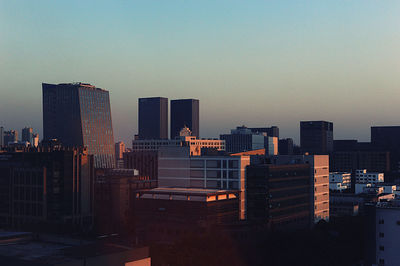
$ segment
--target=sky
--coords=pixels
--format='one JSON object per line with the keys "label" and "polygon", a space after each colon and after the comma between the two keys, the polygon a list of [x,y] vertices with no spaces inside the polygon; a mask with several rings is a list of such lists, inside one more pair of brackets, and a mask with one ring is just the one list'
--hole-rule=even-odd
{"label": "sky", "polygon": [[200,137],[216,137],[240,125],[258,127],[275,125],[279,127],[281,137],[290,137],[299,142],[299,120],[324,120],[334,122],[334,139],[357,139],[369,142],[371,125],[400,125],[400,15],[400,1],[357,0],[273,1],[206,1],[151,1],[82,1],[0,0],[0,126],[20,130],[25,126],[31,126],[42,135],[42,102],[41,83],[87,82],[110,91],[111,106],[115,140],[129,143],[137,131],[137,102],[139,97],[163,96],[170,99],[195,98],[200,100]]}

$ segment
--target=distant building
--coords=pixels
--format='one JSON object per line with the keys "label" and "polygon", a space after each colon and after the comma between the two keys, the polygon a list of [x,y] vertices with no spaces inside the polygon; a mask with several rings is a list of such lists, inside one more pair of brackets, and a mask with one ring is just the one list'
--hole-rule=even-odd
{"label": "distant building", "polygon": [[22,141],[24,141],[28,142],[32,144],[33,136],[33,129],[30,127],[26,127],[22,129]]}
{"label": "distant building", "polygon": [[310,165],[306,164],[273,165],[268,164],[263,165],[251,165],[247,167],[246,181],[247,211],[247,219],[251,222],[261,222],[266,223],[272,228],[308,228],[314,221],[310,213],[313,203],[313,199],[311,196],[312,187],[310,175]]}
{"label": "distant building", "polygon": [[285,138],[287,139],[280,139],[278,143],[278,149],[279,155],[293,155],[294,153],[294,146],[293,139],[289,138]]}
{"label": "distant building", "polygon": [[315,223],[322,219],[329,220],[329,155],[292,155],[290,156],[280,155],[270,157],[272,164],[280,165],[293,164],[310,164],[311,193],[312,201],[311,214],[313,218]]}
{"label": "distant building", "polygon": [[332,190],[337,191],[341,191],[346,190],[351,188],[351,173],[341,172],[330,172],[329,175],[329,189]]}
{"label": "distant building", "polygon": [[202,149],[214,149],[218,151],[225,151],[225,141],[216,139],[198,139],[194,136],[188,135],[185,136],[183,135],[172,140],[132,140],[132,151],[156,151],[160,149],[158,148],[165,147],[190,147],[190,154],[193,156],[200,156]]}
{"label": "distant building", "polygon": [[116,167],[118,168],[122,168],[124,167],[123,154],[125,151],[125,146],[124,142],[120,141],[115,144],[115,149]]}
{"label": "distant building", "polygon": [[196,188],[231,190],[240,190],[240,215],[241,219],[245,219],[246,215],[245,206],[245,172],[246,166],[250,164],[250,156],[190,156],[190,151],[188,147],[164,147],[159,149],[158,156],[158,183],[159,187],[173,187]]}
{"label": "distant building", "polygon": [[0,149],[3,145],[4,147],[4,127],[1,126],[0,129]]}
{"label": "distant building", "polygon": [[331,171],[355,172],[358,169],[368,169],[369,171],[386,172],[390,172],[390,153],[387,151],[361,150],[356,150],[354,151],[337,151],[333,152],[330,156],[330,167]]}
{"label": "distant building", "polygon": [[109,92],[86,83],[75,83],[49,84],[43,83],[43,127],[45,140],[58,139],[65,146],[78,146],[87,147],[89,154],[94,155],[95,165],[96,168],[113,168],[115,164],[114,140],[110,105]]}
{"label": "distant building", "polygon": [[61,232],[67,230],[87,230],[92,227],[93,213],[93,181],[94,177],[93,158],[88,153],[86,149],[80,148],[55,149],[42,147],[38,149],[28,148],[21,151],[10,152],[6,151],[0,152],[0,199],[0,222],[1,226],[27,230],[52,230]]}
{"label": "distant building", "polygon": [[139,191],[136,195],[135,208],[136,208],[139,231],[143,231],[146,236],[147,243],[158,242],[173,242],[174,240],[194,235],[198,235],[216,226],[222,226],[232,224],[239,220],[239,203],[240,197],[238,191],[228,190],[191,188],[160,187],[150,190]]}
{"label": "distant building", "polygon": [[356,184],[357,183],[368,183],[372,184],[383,183],[384,181],[384,173],[371,172],[367,172],[367,169],[363,169],[361,170],[356,170],[355,177]]}
{"label": "distant building", "polygon": [[4,146],[8,146],[10,144],[8,143],[13,143],[18,142],[18,131],[14,130],[9,130],[11,131],[4,131]]}
{"label": "distant building", "polygon": [[400,126],[372,126],[371,129],[371,142],[373,146],[374,144],[375,149],[382,151],[390,151],[390,159],[391,171],[400,172]]}
{"label": "distant building", "polygon": [[220,135],[220,139],[225,141],[225,148],[228,153],[236,153],[253,150],[265,148],[265,135],[253,133],[250,129],[244,126],[241,126],[231,130],[231,134],[224,134]]}
{"label": "distant building", "polygon": [[333,123],[324,121],[300,121],[300,143],[303,153],[316,154],[328,154],[333,151]]}
{"label": "distant building", "polygon": [[277,155],[278,155],[278,137],[273,137],[267,136],[263,138],[265,139],[264,140],[266,145],[266,155],[270,156]]}
{"label": "distant building", "polygon": [[32,141],[31,145],[34,147],[38,147],[39,143],[39,134],[33,134],[32,137]]}
{"label": "distant building", "polygon": [[193,136],[200,138],[199,129],[199,100],[195,99],[180,99],[178,100],[171,100],[171,131],[170,138],[173,139],[180,136],[179,133],[182,128],[187,127],[191,130]]}
{"label": "distant building", "polygon": [[264,134],[271,137],[277,137],[279,140],[279,128],[275,126],[271,126],[273,127],[257,128],[248,128],[250,129],[252,133],[259,134],[263,135]]}
{"label": "distant building", "polygon": [[168,139],[168,99],[161,97],[151,97],[149,98],[139,98],[139,108],[138,112],[139,118],[138,117],[139,133],[139,139],[145,140],[152,139]]}

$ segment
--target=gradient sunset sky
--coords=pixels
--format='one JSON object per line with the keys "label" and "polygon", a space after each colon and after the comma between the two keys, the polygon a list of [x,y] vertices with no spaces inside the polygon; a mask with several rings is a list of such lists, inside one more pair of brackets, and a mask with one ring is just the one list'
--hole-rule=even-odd
{"label": "gradient sunset sky", "polygon": [[110,91],[115,141],[122,140],[129,143],[137,129],[137,101],[139,97],[162,96],[170,99],[195,98],[200,99],[200,133],[202,137],[216,137],[239,125],[258,127],[275,125],[280,128],[281,137],[293,137],[298,144],[300,120],[325,120],[334,122],[334,139],[355,138],[366,141],[370,138],[370,125],[400,125],[400,0],[322,1],[163,1],[39,1],[0,0],[0,126],[20,131],[23,126],[32,126],[42,136],[42,100],[41,83],[87,82]]}

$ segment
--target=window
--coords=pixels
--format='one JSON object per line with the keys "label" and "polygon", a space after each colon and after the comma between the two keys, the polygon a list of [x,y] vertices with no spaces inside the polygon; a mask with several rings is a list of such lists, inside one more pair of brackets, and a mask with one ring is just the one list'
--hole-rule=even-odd
{"label": "window", "polygon": [[384,263],[384,259],[379,259],[379,265],[384,265],[385,261]]}
{"label": "window", "polygon": [[396,225],[400,225],[400,221],[395,222],[398,224]]}
{"label": "window", "polygon": [[379,224],[384,224],[384,219],[380,219],[379,222]]}
{"label": "window", "polygon": [[384,251],[384,246],[379,246],[379,250],[382,251]]}
{"label": "window", "polygon": [[384,233],[380,232],[379,235],[380,238],[383,238],[384,237]]}

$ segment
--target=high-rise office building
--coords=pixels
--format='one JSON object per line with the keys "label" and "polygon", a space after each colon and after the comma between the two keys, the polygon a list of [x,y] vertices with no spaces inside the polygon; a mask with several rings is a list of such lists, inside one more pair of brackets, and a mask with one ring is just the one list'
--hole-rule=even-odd
{"label": "high-rise office building", "polygon": [[287,139],[281,139],[280,138],[278,148],[280,156],[281,155],[290,155],[294,154],[294,146],[293,139],[289,138],[285,138]]}
{"label": "high-rise office building", "polygon": [[33,134],[32,137],[32,141],[31,145],[34,147],[38,147],[39,143],[39,134]]}
{"label": "high-rise office building", "polygon": [[139,98],[139,117],[138,121],[139,127],[139,139],[168,139],[168,99],[161,97],[151,97],[149,98]]}
{"label": "high-rise office building", "polygon": [[300,140],[301,148],[303,153],[316,154],[327,154],[333,151],[333,123],[324,121],[300,121]]}
{"label": "high-rise office building", "polygon": [[45,140],[58,139],[65,146],[87,146],[89,154],[94,154],[95,168],[111,168],[115,166],[114,151],[114,140],[111,115],[109,93],[107,90],[101,89],[89,84],[81,83],[47,84],[43,82],[43,127]]}
{"label": "high-rise office building", "polygon": [[26,141],[30,143],[32,143],[33,133],[33,129],[30,127],[26,127],[22,129],[22,141]]}
{"label": "high-rise office building", "polygon": [[172,140],[176,137],[179,137],[179,134],[182,128],[187,127],[191,130],[193,136],[199,137],[199,100],[195,99],[181,99],[177,100],[171,100],[171,134],[170,136]]}
{"label": "high-rise office building", "polygon": [[123,154],[125,151],[125,145],[123,141],[122,141],[115,143],[115,154],[116,164],[116,168],[123,168],[124,162],[123,158]]}

